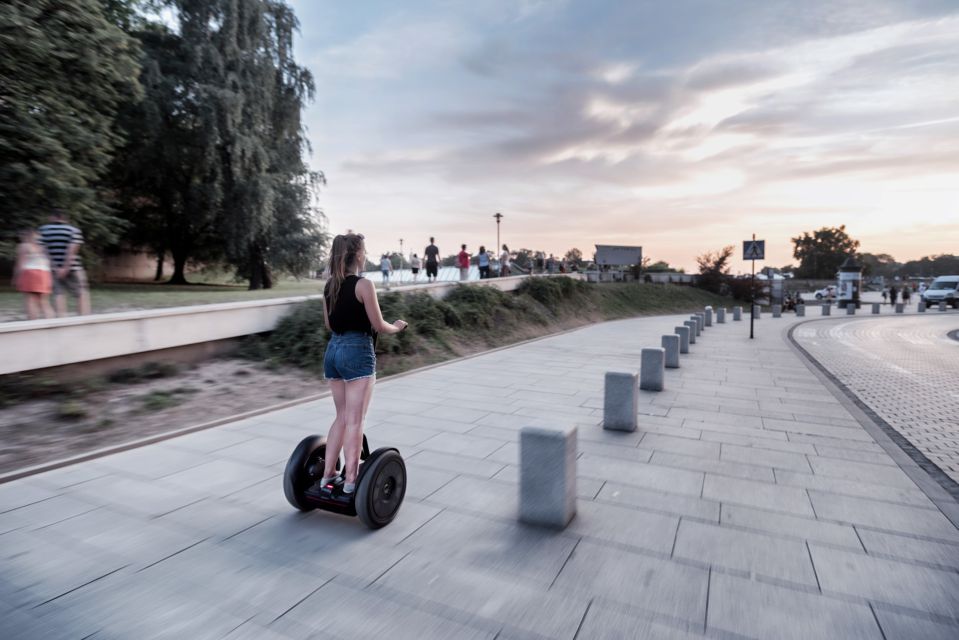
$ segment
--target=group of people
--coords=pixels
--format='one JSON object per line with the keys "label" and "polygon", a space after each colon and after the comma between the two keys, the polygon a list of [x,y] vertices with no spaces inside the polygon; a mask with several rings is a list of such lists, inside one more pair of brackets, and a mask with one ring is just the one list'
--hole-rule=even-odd
{"label": "group of people", "polygon": [[[429,283],[437,281],[440,263],[440,250],[435,243],[435,238],[430,236],[428,245],[424,250],[422,259],[415,252],[410,259],[410,264],[413,282],[418,281],[420,271],[425,268],[426,281]],[[481,245],[476,256],[480,279],[486,279],[491,277],[491,269],[495,258],[492,251],[487,251],[486,247]],[[470,267],[473,257],[467,250],[467,244],[461,244],[461,249],[456,258],[456,265],[459,270],[461,282],[469,279]],[[502,251],[499,256],[499,276],[503,277],[511,275],[512,265],[508,245],[502,244]],[[384,285],[389,286],[393,267],[389,253],[383,253],[380,262],[380,269]]]}
{"label": "group of people", "polygon": [[61,210],[53,210],[48,223],[36,228],[25,229],[21,232],[13,270],[13,284],[16,290],[24,294],[26,311],[29,320],[67,316],[67,293],[76,299],[78,314],[90,314],[90,303],[87,279],[79,252],[84,240],[81,230],[70,224],[66,213]]}
{"label": "group of people", "polygon": [[901,293],[894,284],[888,288],[884,288],[882,292],[883,301],[893,305],[897,303],[898,298],[901,294],[902,303],[907,305],[910,303],[911,293],[911,288],[907,285],[902,285]]}

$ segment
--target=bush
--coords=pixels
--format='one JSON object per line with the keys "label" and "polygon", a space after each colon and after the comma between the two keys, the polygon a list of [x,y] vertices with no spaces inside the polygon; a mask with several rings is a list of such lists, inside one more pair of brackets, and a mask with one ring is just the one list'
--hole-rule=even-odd
{"label": "bush", "polygon": [[282,319],[267,340],[265,350],[269,357],[274,357],[282,361],[313,372],[323,372],[323,359],[329,334],[325,327],[322,300],[310,300],[297,306],[291,314]]}

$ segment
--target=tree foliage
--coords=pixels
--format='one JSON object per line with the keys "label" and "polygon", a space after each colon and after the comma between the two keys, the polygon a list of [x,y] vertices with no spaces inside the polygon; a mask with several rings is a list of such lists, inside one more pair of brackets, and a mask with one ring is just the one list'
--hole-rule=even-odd
{"label": "tree foliage", "polygon": [[730,271],[729,261],[735,249],[734,245],[728,245],[717,251],[711,251],[696,257],[700,275],[697,281],[697,286],[714,293],[720,293],[724,282]]}
{"label": "tree foliage", "polygon": [[114,239],[120,225],[108,206],[109,195],[101,190],[101,181],[110,163],[113,150],[122,139],[114,118],[121,104],[137,99],[139,92],[136,42],[106,17],[100,0],[6,0],[0,10],[0,231],[7,235],[19,227],[36,224],[54,207],[66,209],[95,246]]}
{"label": "tree foliage", "polygon": [[791,239],[794,246],[793,256],[799,261],[799,265],[796,269],[795,274],[798,278],[830,279],[834,278],[841,264],[851,255],[855,255],[860,245],[859,241],[852,238],[845,232],[845,225],[837,227],[824,227],[811,233],[805,232],[801,235]]}

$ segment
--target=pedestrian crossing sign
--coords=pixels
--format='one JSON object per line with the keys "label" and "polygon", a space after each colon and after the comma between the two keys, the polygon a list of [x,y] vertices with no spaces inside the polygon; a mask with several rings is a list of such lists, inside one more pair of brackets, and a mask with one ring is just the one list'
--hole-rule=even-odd
{"label": "pedestrian crossing sign", "polygon": [[765,240],[746,240],[743,244],[743,260],[764,260],[764,250]]}

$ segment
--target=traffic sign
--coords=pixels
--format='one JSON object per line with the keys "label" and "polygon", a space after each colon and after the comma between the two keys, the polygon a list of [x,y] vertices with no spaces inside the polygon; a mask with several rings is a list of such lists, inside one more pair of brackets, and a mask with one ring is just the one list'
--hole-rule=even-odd
{"label": "traffic sign", "polygon": [[765,240],[747,240],[743,242],[743,260],[764,260],[764,250]]}

